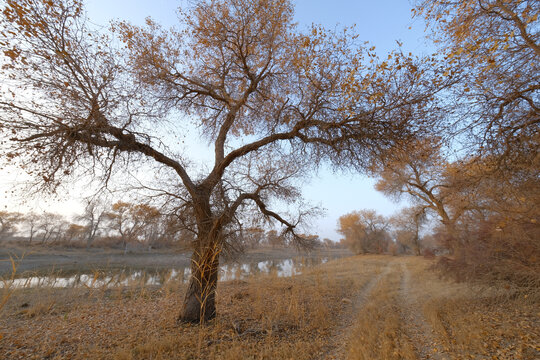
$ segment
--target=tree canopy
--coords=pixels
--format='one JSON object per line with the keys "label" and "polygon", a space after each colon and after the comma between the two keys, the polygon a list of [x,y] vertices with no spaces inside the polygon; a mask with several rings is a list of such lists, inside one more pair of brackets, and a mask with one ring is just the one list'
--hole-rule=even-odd
{"label": "tree canopy", "polygon": [[[157,191],[192,220],[191,227],[197,236],[194,246],[191,281],[182,316],[185,321],[207,320],[215,315],[214,295],[220,251],[226,245],[228,236],[241,227],[243,213],[256,213],[283,226],[284,233],[301,242],[296,227],[310,211],[301,209],[295,217],[287,217],[270,208],[274,199],[292,202],[301,195],[295,185],[315,165],[327,160],[335,166],[365,170],[374,156],[391,148],[404,139],[423,134],[432,122],[428,109],[439,89],[446,87],[445,78],[436,74],[432,63],[396,53],[384,61],[373,61],[368,51],[356,42],[356,35],[346,28],[342,32],[314,26],[307,32],[300,31],[293,22],[293,5],[287,0],[235,0],[201,1],[182,12],[180,28],[166,30],[149,18],[144,27],[122,22],[113,23],[110,30],[96,28],[87,21],[82,2],[75,0],[52,1],[25,0],[6,2],[2,15],[1,44],[6,56],[2,80],[8,87],[0,97],[0,130],[8,141],[4,146],[8,158],[35,176],[41,186],[51,189],[75,176],[88,175],[108,181],[114,172],[132,168],[138,160],[153,163],[161,177],[172,179],[168,188]],[[190,149],[176,146],[175,136],[163,136],[168,127],[177,130],[194,123],[214,150],[214,159],[206,173],[189,168]],[[434,74],[428,81],[420,74]]]}

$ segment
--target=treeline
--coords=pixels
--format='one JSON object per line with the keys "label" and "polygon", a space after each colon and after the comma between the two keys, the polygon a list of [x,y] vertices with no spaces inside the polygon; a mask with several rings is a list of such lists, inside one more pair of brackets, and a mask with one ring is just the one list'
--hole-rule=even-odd
{"label": "treeline", "polygon": [[425,234],[425,226],[427,218],[425,213],[418,212],[419,208],[414,207],[404,209],[399,213],[389,217],[382,216],[375,211],[366,209],[349,213],[340,217],[338,221],[338,232],[344,236],[340,241],[340,245],[348,248],[356,254],[390,254],[394,255],[403,254],[422,255],[431,256],[444,251],[435,237],[431,234]]}
{"label": "treeline", "polygon": [[66,247],[104,247],[108,248],[149,247],[157,248],[164,247],[187,247],[193,236],[179,225],[178,216],[162,214],[157,207],[146,204],[119,201],[113,204],[107,204],[95,202],[88,202],[82,214],[68,218],[59,214],[50,212],[36,213],[20,213],[4,211],[0,212],[0,240],[4,243],[8,241],[24,245],[40,245]]}
{"label": "treeline", "polygon": [[[186,214],[164,213],[154,206],[142,203],[132,203],[120,201],[113,204],[88,201],[82,214],[68,218],[59,214],[50,212],[36,213],[24,213],[0,211],[0,244],[10,243],[25,246],[42,245],[51,247],[98,248],[111,248],[141,250],[146,249],[168,248],[189,249],[195,235],[189,226]],[[253,226],[229,234],[228,246],[224,251],[240,252],[265,246],[274,248],[290,246],[288,239],[275,230]],[[321,240],[317,235],[302,234],[308,247],[335,247],[340,246],[328,239]]]}
{"label": "treeline", "polygon": [[457,161],[448,161],[439,139],[423,139],[384,156],[372,171],[379,178],[375,188],[396,200],[404,196],[416,204],[387,219],[371,210],[363,210],[342,216],[339,220],[339,232],[344,235],[344,243],[356,253],[378,253],[385,252],[421,254],[431,255],[437,253],[442,255],[439,266],[460,279],[480,278],[485,279],[505,279],[524,286],[539,286],[540,222],[540,185],[538,181],[538,164],[514,163],[513,168],[501,166],[500,158],[492,156],[473,156]]}

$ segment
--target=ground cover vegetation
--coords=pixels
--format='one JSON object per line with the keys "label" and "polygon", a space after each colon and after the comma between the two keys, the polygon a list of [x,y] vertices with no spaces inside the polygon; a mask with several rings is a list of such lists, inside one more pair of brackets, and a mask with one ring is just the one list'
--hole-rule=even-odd
{"label": "ground cover vegetation", "polygon": [[441,278],[430,269],[434,262],[420,257],[395,257],[384,255],[363,255],[331,261],[316,267],[303,269],[303,274],[281,279],[274,274],[253,276],[242,281],[223,282],[218,289],[218,318],[203,326],[177,323],[170,315],[182,302],[178,294],[187,291],[187,284],[170,282],[161,287],[149,287],[143,282],[122,288],[16,289],[2,309],[0,320],[0,352],[7,358],[152,359],[423,359],[431,358],[452,359],[487,358],[508,359],[536,359],[540,351],[538,344],[540,337],[536,300],[505,286],[472,285]]}

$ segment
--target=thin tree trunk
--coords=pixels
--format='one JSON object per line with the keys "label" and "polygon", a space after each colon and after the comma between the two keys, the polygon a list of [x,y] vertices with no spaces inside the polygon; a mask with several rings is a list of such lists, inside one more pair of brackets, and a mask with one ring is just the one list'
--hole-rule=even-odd
{"label": "thin tree trunk", "polygon": [[32,242],[34,234],[34,230],[33,225],[30,229],[30,234],[28,244],[29,246]]}
{"label": "thin tree trunk", "polygon": [[417,256],[421,255],[420,247],[419,234],[419,226],[418,219],[415,219],[415,226],[416,224],[414,243],[415,249],[415,253]]}

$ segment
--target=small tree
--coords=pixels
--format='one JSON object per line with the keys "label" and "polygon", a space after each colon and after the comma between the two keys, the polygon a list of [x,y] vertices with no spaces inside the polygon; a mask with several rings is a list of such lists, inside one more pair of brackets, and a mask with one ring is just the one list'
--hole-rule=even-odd
{"label": "small tree", "polygon": [[66,224],[64,217],[56,213],[44,212],[39,217],[38,228],[37,226],[38,231],[37,235],[41,238],[41,243],[42,245],[53,242],[60,239],[64,229],[62,229]]}
{"label": "small tree", "polygon": [[426,210],[423,206],[414,206],[402,209],[399,213],[391,217],[390,223],[394,229],[395,237],[398,242],[404,246],[412,249],[415,255],[420,255],[422,248],[419,235],[421,227],[427,221]]}
{"label": "small tree", "polygon": [[272,246],[272,248],[280,247],[284,247],[286,244],[286,239],[277,232],[276,230],[272,229],[273,230],[269,230],[266,234],[266,239],[268,244]]}
{"label": "small tree", "polygon": [[259,247],[262,243],[264,239],[265,235],[265,233],[264,229],[257,227],[249,227],[251,228],[244,229],[242,232],[243,242],[247,248],[253,249]]}
{"label": "small tree", "polygon": [[67,229],[65,229],[64,235],[63,237],[67,244],[71,244],[73,242],[82,242],[87,232],[88,231],[86,227],[78,224],[76,224],[72,223],[68,225]]}
{"label": "small tree", "polygon": [[345,236],[345,243],[352,251],[358,254],[375,253],[382,253],[387,251],[388,246],[390,239],[387,231],[388,225],[387,219],[382,216],[377,214],[374,210],[360,210],[341,216],[338,221],[338,232]]}
{"label": "small tree", "polygon": [[111,205],[111,211],[104,213],[111,227],[114,230],[120,235],[124,249],[127,249],[128,242],[137,242],[146,243],[151,246],[154,242],[158,241],[159,237],[164,235],[164,230],[161,226],[161,214],[158,209],[147,204],[136,204],[119,201]]}
{"label": "small tree", "polygon": [[4,240],[11,236],[17,229],[17,224],[21,222],[22,218],[20,213],[4,211],[0,211],[0,241]]}
{"label": "small tree", "polygon": [[82,215],[78,216],[77,221],[83,221],[85,229],[86,247],[89,248],[96,238],[99,232],[101,227],[106,219],[105,203],[102,203],[97,200],[92,200],[88,199],[86,202],[84,211]]}
{"label": "small tree", "polygon": [[39,215],[33,212],[29,212],[31,213],[26,213],[23,218],[23,225],[26,229],[28,236],[28,244],[30,245],[32,242],[38,230],[39,224]]}

